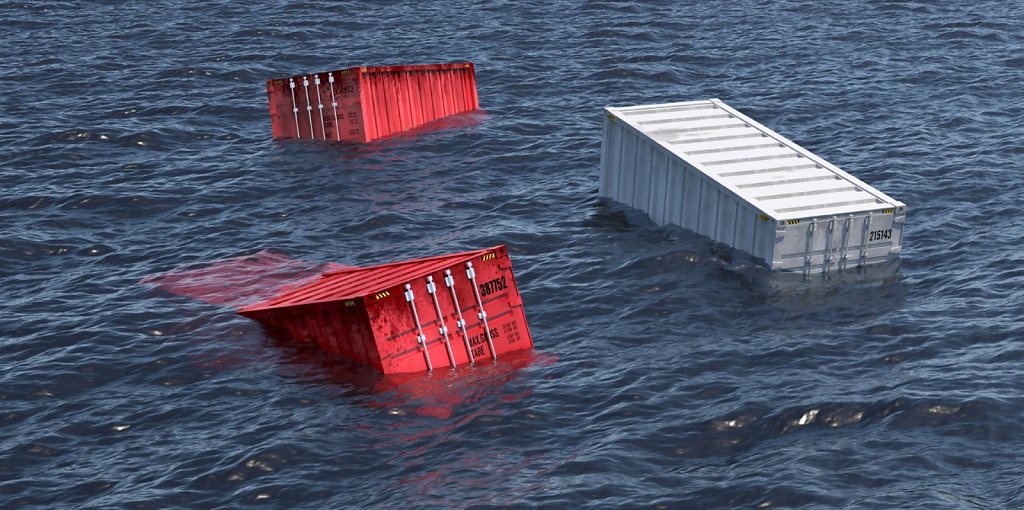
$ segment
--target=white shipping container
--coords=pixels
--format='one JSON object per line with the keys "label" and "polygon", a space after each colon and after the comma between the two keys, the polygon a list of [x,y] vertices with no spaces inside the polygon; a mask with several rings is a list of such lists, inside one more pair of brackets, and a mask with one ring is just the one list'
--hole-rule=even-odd
{"label": "white shipping container", "polygon": [[716,99],[699,101],[626,107],[606,107],[599,194],[643,211],[658,225],[675,224],[762,258],[771,269],[813,274],[894,261],[899,258],[906,206]]}

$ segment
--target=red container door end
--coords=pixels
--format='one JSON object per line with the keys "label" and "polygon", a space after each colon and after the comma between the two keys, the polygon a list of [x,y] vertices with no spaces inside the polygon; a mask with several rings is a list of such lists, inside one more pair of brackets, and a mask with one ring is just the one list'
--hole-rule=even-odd
{"label": "red container door end", "polygon": [[[403,289],[392,299],[378,303],[380,320],[371,321],[381,350],[381,358],[385,373],[402,373],[426,371],[428,358],[434,369],[451,366],[452,358],[456,366],[496,359],[505,353],[533,347],[520,296],[515,286],[507,253],[500,255],[491,250],[474,260],[408,282],[416,312],[415,317]],[[420,330],[424,336],[422,344],[418,338]],[[431,280],[435,291],[430,293]],[[442,311],[438,317],[437,307]]]}
{"label": "red container door end", "polygon": [[[245,308],[240,313],[274,328],[284,330],[297,341],[316,345],[326,352],[340,354],[387,373],[422,372],[496,360],[508,352],[533,348],[522,304],[505,246],[490,249],[364,268],[356,268],[326,275],[319,281],[291,291],[263,303]],[[333,298],[353,292],[365,293],[361,298]]]}
{"label": "red container door end", "polygon": [[359,125],[361,114],[358,86],[349,70],[343,70],[266,81],[273,137],[278,138],[298,138],[302,139],[362,141],[362,131]]}
{"label": "red container door end", "polygon": [[266,81],[273,137],[366,142],[408,130],[445,117],[479,108],[474,69],[472,63],[387,67],[361,67]]}

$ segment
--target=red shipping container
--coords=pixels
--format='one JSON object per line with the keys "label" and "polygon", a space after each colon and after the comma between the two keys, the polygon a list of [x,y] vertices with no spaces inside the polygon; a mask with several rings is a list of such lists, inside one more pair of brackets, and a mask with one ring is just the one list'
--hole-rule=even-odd
{"label": "red shipping container", "polygon": [[532,341],[505,245],[493,248],[367,267],[350,268],[326,273],[317,281],[239,310],[240,314],[287,333],[299,342],[314,343],[327,352],[341,354],[390,374],[428,371],[442,367],[454,367],[483,360],[495,360],[500,354],[532,348]]}
{"label": "red shipping container", "polygon": [[356,67],[334,71],[266,80],[273,137],[278,138],[296,138],[366,142],[404,131],[455,114],[479,109],[474,68],[472,63],[398,66]]}

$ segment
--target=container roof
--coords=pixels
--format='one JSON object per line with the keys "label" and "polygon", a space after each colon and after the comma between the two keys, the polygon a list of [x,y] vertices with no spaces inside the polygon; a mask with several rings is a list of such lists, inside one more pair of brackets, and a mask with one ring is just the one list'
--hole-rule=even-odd
{"label": "container roof", "polygon": [[881,209],[903,207],[903,203],[893,199],[791,141],[730,107],[718,99],[615,108],[607,108],[609,114],[616,116],[767,214],[778,220],[834,215]]}
{"label": "container roof", "polygon": [[276,308],[290,307],[357,298],[376,293],[427,275],[503,247],[499,247],[424,258],[372,266],[348,268],[324,273],[319,280],[264,301],[242,308],[238,313],[243,313]]}
{"label": "container roof", "polygon": [[455,63],[431,64],[397,65],[387,66],[357,66],[329,71],[317,72],[295,75],[288,77],[271,79],[267,81],[295,79],[300,80],[305,77],[317,75],[353,73],[370,73],[393,72],[420,72],[472,68],[474,66],[472,62],[459,62]]}

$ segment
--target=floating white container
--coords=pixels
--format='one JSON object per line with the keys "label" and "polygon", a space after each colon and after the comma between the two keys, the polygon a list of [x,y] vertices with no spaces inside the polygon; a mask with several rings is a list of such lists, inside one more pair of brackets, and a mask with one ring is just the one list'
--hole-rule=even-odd
{"label": "floating white container", "polygon": [[599,194],[643,211],[658,225],[675,224],[762,258],[771,269],[812,274],[894,261],[899,258],[906,206],[716,99],[700,101],[614,108],[606,108]]}

